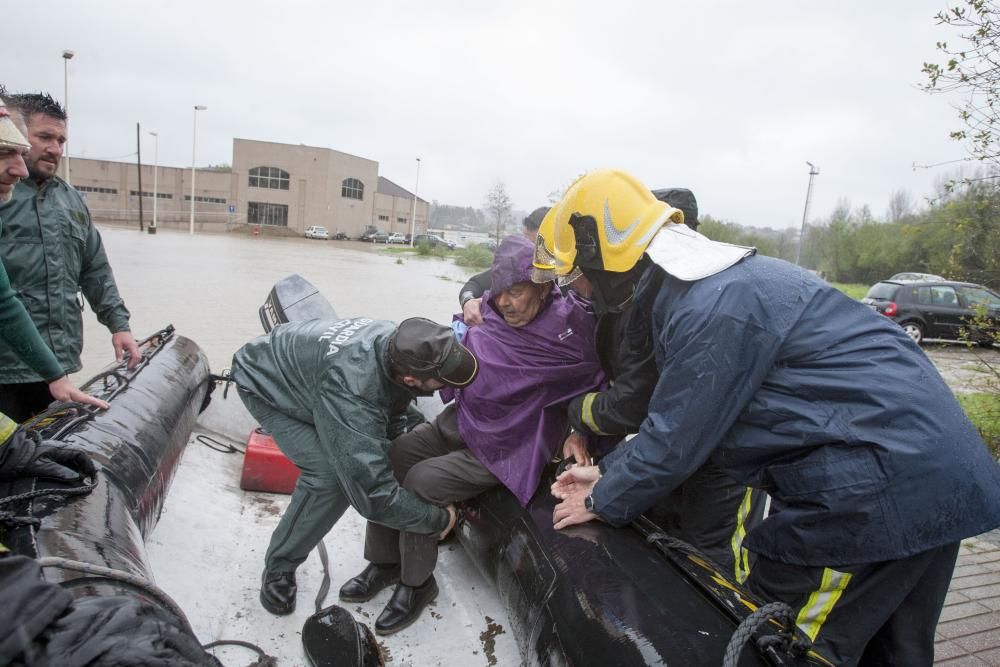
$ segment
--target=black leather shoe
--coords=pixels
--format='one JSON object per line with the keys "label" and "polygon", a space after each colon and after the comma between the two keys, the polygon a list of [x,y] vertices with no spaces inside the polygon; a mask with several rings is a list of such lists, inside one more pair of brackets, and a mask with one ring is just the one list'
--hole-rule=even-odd
{"label": "black leather shoe", "polygon": [[295,610],[297,588],[294,572],[269,572],[265,570],[262,576],[262,584],[260,594],[260,600],[263,607],[273,615],[286,615],[291,613]]}
{"label": "black leather shoe", "polygon": [[383,589],[398,582],[400,578],[400,564],[380,564],[370,563],[359,575],[351,579],[342,586],[339,592],[340,600],[348,602],[361,602],[368,601]]}
{"label": "black leather shoe", "polygon": [[438,587],[433,574],[425,583],[418,587],[412,587],[401,583],[397,585],[393,594],[386,606],[375,622],[375,631],[377,635],[383,636],[392,634],[407,627],[417,620],[425,606],[438,595]]}

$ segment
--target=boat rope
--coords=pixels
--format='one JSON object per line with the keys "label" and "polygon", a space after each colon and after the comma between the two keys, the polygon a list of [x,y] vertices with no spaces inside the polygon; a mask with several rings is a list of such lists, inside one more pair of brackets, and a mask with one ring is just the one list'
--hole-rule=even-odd
{"label": "boat rope", "polygon": [[[184,630],[193,635],[193,631],[188,620],[180,606],[165,592],[147,579],[127,572],[89,563],[58,557],[46,557],[37,560],[41,568],[51,567],[81,572],[129,584],[143,590],[165,607],[182,623]],[[64,587],[73,581],[62,582]]]}
{"label": "boat rope", "polygon": [[[89,563],[56,557],[46,557],[37,560],[40,567],[51,567],[80,572],[128,584],[142,590],[147,593],[177,618],[186,632],[195,637],[195,633],[182,609],[167,593],[145,578],[126,572]],[[258,655],[258,659],[246,667],[276,667],[278,663],[276,658],[267,654],[260,648],[252,643],[236,640],[219,640],[202,646],[207,650],[216,646],[235,645],[255,651]],[[73,581],[61,583],[64,587]]]}
{"label": "boat rope", "polygon": [[757,639],[755,645],[766,655],[802,655],[810,649],[810,643],[796,636],[794,632],[794,610],[788,605],[782,602],[771,602],[760,607],[744,619],[736,629],[727,646],[722,667],[737,667],[742,650],[761,626],[775,620],[779,625],[778,632],[767,634]]}
{"label": "boat rope", "polygon": [[231,384],[235,384],[235,380],[232,379],[231,374],[231,370],[227,368],[222,370],[220,374],[210,374],[210,381],[217,384],[223,384],[223,399],[228,398],[228,392]]}
{"label": "boat rope", "polygon": [[323,576],[315,602],[315,606],[316,612],[320,612],[323,608],[323,603],[329,590],[330,585],[329,564],[329,558],[325,542],[321,539],[316,548],[319,554],[323,570]]}
{"label": "boat rope", "polygon": [[[97,485],[96,480],[84,481],[83,485],[77,487],[63,488],[39,489],[5,497],[0,499],[0,507],[42,497],[66,497],[89,494]],[[40,526],[41,519],[30,515],[24,516],[18,516],[12,511],[0,509],[0,523],[15,526]]]}
{"label": "boat rope", "polygon": [[196,441],[208,447],[213,450],[223,453],[229,454],[234,453],[244,453],[244,450],[227,443],[221,441],[205,434],[200,434],[195,437]]}
{"label": "boat rope", "polygon": [[254,662],[247,665],[246,667],[277,667],[278,661],[276,657],[269,655],[259,647],[252,643],[238,640],[217,640],[204,645],[203,648],[207,650],[221,646],[226,646],[231,645],[249,649],[257,653],[258,659]]}

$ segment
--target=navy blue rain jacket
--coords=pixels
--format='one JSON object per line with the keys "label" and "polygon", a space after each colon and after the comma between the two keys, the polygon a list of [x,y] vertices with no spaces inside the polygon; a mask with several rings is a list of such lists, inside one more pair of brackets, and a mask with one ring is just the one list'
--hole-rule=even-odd
{"label": "navy blue rain jacket", "polygon": [[639,434],[601,462],[603,476],[592,493],[598,514],[616,526],[629,522],[680,484],[710,458],[739,483],[766,490],[773,497],[772,515],[748,534],[744,546],[771,559],[806,566],[835,566],[899,559],[1000,526],[1000,468],[929,359],[897,325],[796,266],[771,258],[753,255],[719,274],[692,283],[680,281],[653,265],[642,278],[636,295],[638,308],[650,308],[659,379]]}

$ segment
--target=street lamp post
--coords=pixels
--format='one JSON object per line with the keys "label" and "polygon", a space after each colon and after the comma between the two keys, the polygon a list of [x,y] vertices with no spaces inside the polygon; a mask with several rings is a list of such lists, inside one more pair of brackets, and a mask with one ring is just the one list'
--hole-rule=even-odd
{"label": "street lamp post", "polygon": [[149,134],[154,137],[154,179],[153,202],[153,214],[152,223],[148,230],[148,234],[156,234],[157,216],[158,184],[158,133],[150,130]]}
{"label": "street lamp post", "polygon": [[411,229],[410,248],[414,247],[415,226],[415,222],[417,202],[417,193],[419,185],[419,179],[420,163],[421,159],[417,156],[416,160],[417,164],[416,179],[411,216]]}
{"label": "street lamp post", "polygon": [[190,218],[189,234],[194,234],[195,205],[195,192],[196,170],[195,164],[196,158],[197,117],[197,112],[206,110],[208,106],[199,105],[195,105],[193,115],[193,131],[192,154],[192,165]]}
{"label": "street lamp post", "polygon": [[70,164],[68,132],[69,121],[68,116],[69,112],[68,97],[68,61],[73,58],[74,52],[70,50],[65,50],[61,53],[64,60],[64,111],[67,116],[66,127],[67,139],[64,146],[65,155],[64,158],[64,178],[68,184],[70,180]]}
{"label": "street lamp post", "polygon": [[820,173],[818,168],[808,161],[805,163],[810,167],[808,185],[802,221],[800,230],[800,234],[795,263],[799,266],[804,238],[804,232],[808,216],[811,195],[813,187],[814,177]]}

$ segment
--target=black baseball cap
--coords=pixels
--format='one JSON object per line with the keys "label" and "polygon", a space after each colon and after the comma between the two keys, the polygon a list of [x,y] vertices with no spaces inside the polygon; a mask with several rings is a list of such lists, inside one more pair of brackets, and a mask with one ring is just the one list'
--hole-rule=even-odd
{"label": "black baseball cap", "polygon": [[388,355],[397,372],[423,379],[434,378],[454,387],[465,387],[474,380],[478,372],[478,362],[472,352],[458,342],[451,328],[424,318],[415,317],[402,321],[389,342]]}
{"label": "black baseball cap", "polygon": [[533,230],[537,232],[546,214],[550,211],[550,207],[538,207],[523,219],[523,225],[526,229]]}

